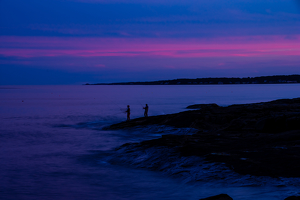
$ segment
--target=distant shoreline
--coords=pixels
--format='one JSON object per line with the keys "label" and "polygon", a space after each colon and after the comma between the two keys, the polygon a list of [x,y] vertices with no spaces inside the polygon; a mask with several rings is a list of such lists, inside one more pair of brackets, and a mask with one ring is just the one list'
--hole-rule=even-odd
{"label": "distant shoreline", "polygon": [[185,78],[168,80],[150,81],[138,82],[129,82],[107,83],[93,83],[95,84],[87,83],[83,85],[219,85],[246,84],[287,84],[300,83],[300,75],[276,75],[274,76],[264,76],[256,77],[234,78],[229,78],[225,77],[215,78],[208,77],[210,78],[203,78],[189,79]]}

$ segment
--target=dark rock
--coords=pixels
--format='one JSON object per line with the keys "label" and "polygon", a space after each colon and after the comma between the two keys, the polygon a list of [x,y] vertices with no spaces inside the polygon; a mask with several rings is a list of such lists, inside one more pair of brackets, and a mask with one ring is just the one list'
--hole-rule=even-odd
{"label": "dark rock", "polygon": [[240,119],[233,119],[230,123],[228,127],[227,126],[227,130],[239,130],[243,129],[246,125],[247,124],[244,120]]}
{"label": "dark rock", "polygon": [[256,129],[260,131],[262,131],[268,133],[276,133],[281,132],[287,130],[286,123],[286,117],[284,116],[279,116],[277,117],[270,117],[264,118],[258,121],[256,125]]}
{"label": "dark rock", "polygon": [[202,109],[207,108],[205,109],[210,108],[215,108],[220,107],[216,104],[215,103],[211,104],[197,104],[191,105],[186,107],[186,109]]}
{"label": "dark rock", "polygon": [[286,120],[286,126],[288,130],[299,130],[300,128],[300,116],[293,116],[295,117],[291,117],[287,119]]}
{"label": "dark rock", "polygon": [[221,194],[219,195],[213,196],[201,199],[199,200],[233,200],[229,195],[225,194]]}
{"label": "dark rock", "polygon": [[300,196],[291,196],[284,199],[285,200],[300,200]]}

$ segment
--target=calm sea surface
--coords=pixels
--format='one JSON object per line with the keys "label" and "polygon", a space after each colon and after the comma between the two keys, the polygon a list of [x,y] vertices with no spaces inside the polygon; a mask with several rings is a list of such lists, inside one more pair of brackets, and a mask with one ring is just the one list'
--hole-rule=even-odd
{"label": "calm sea surface", "polygon": [[106,200],[141,199],[182,199],[194,200],[221,193],[227,193],[235,199],[265,199],[269,200],[282,199],[291,195],[300,195],[300,185],[283,184],[281,179],[277,185],[267,183],[250,185],[224,183],[220,186],[218,180],[209,179],[199,182],[186,182],[181,179],[159,172],[116,163],[110,163],[109,158],[115,153],[114,149],[127,142],[135,142],[160,137],[160,135],[173,133],[173,129],[138,129],[115,131],[102,130],[102,128],[111,124],[124,121],[126,117],[125,110],[127,105],[131,106],[132,118],[142,117],[144,104],[149,104],[149,115],[156,115],[180,112],[188,105],[203,103],[216,103],[223,106],[234,104],[261,102],[284,98],[293,98],[300,97],[300,84],[286,84],[282,85],[231,85],[189,86],[0,86],[0,199],[102,199]]}

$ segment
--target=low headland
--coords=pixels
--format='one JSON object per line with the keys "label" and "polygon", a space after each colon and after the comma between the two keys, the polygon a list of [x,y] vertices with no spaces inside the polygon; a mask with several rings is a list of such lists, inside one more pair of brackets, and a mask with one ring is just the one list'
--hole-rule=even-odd
{"label": "low headland", "polygon": [[144,148],[163,147],[173,148],[182,156],[197,156],[204,157],[207,162],[225,163],[227,167],[240,174],[247,175],[277,177],[300,177],[300,98],[293,99],[283,99],[267,102],[247,104],[241,104],[222,107],[215,104],[200,104],[188,106],[186,111],[180,113],[146,117],[134,119],[130,121],[111,125],[108,129],[124,129],[138,126],[159,125],[164,125],[182,128],[193,128],[198,130],[197,134],[189,135],[164,135],[160,138],[141,142],[137,145]]}
{"label": "low headland", "polygon": [[210,78],[201,78],[191,79],[185,78],[169,80],[150,81],[134,82],[129,82],[107,83],[97,83],[93,84],[87,83],[84,85],[214,85],[219,84],[217,85],[228,84],[283,84],[300,83],[300,75],[276,75],[274,76],[262,76],[258,77],[230,78],[224,77],[214,78],[208,77]]}

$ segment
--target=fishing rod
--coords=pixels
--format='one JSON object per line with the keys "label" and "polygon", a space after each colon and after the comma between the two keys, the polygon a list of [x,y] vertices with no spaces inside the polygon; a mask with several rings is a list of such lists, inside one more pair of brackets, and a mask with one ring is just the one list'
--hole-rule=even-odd
{"label": "fishing rod", "polygon": [[[163,109],[159,109],[159,110],[154,107],[155,108],[151,107],[151,110],[157,112],[155,113],[165,114],[165,113]],[[144,106],[145,104],[144,105],[137,99],[135,100],[141,105],[143,109],[146,107]],[[141,95],[142,95],[142,94],[141,93]],[[162,111],[162,112],[161,113],[161,111]]]}
{"label": "fishing rod", "polygon": [[122,114],[126,111],[122,111],[120,112],[114,113],[111,115],[115,115]]}
{"label": "fishing rod", "polygon": [[120,105],[115,102],[116,101],[111,100],[112,103],[120,108],[120,110],[125,111],[126,111],[126,108],[122,108]]}
{"label": "fishing rod", "polygon": [[140,105],[144,108],[144,107],[139,100],[137,100]]}

